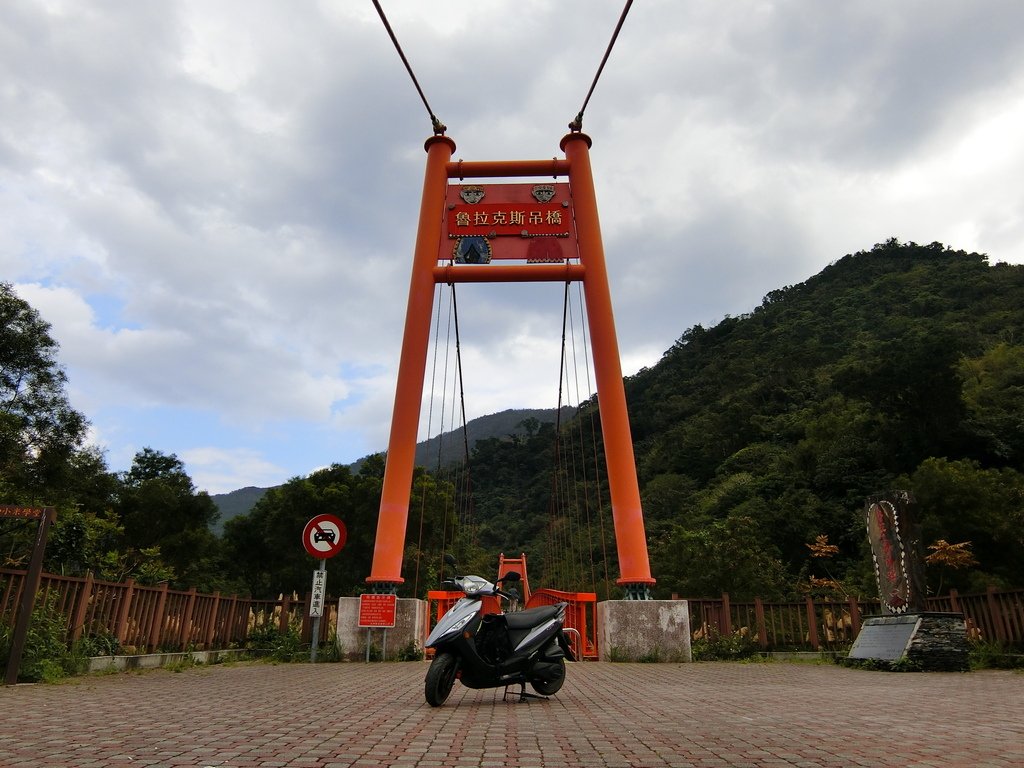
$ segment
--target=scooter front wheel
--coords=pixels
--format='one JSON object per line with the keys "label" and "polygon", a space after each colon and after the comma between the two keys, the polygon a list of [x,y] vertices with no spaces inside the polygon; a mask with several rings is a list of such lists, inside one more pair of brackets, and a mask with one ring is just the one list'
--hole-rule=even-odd
{"label": "scooter front wheel", "polygon": [[439,653],[434,658],[427,672],[425,680],[425,696],[427,703],[434,707],[441,706],[447,699],[455,682],[458,663],[457,657],[450,653]]}

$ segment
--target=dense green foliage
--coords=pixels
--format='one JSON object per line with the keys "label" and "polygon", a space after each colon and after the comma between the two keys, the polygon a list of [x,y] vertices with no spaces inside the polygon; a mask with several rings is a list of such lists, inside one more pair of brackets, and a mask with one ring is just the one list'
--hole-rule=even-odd
{"label": "dense green foliage", "polygon": [[[771,292],[751,314],[689,329],[656,365],[625,380],[657,596],[789,596],[803,593],[872,595],[874,590],[864,531],[863,508],[866,496],[899,487],[916,494],[924,541],[971,541],[979,565],[959,572],[929,571],[929,585],[970,589],[1024,585],[1024,337],[1024,266],[989,265],[983,255],[891,241],[842,259],[804,283]],[[593,467],[589,407],[561,438],[575,441],[574,458],[555,462],[552,438],[492,440],[479,444],[471,462],[481,541],[491,548],[531,552],[531,575],[555,575],[560,585],[573,586],[557,557],[582,560],[571,571],[589,578],[589,562],[605,565],[604,555],[587,538],[601,520],[610,532],[610,519],[591,513],[589,525],[575,510],[580,532],[567,537],[572,553],[550,557],[551,509],[566,506],[552,501],[552,465],[570,466],[573,502]],[[830,558],[813,558],[809,546],[821,534],[839,548]],[[591,481],[589,497],[600,500]]]}
{"label": "dense green foliage", "polygon": [[[656,596],[785,597],[799,594],[872,595],[874,591],[862,509],[866,496],[894,488],[909,489],[917,499],[924,542],[968,543],[976,564],[965,567],[939,563],[928,571],[931,589],[1024,585],[1024,267],[989,263],[983,255],[892,241],[841,259],[804,283],[773,291],[748,315],[688,329],[657,364],[625,380]],[[237,591],[265,597],[308,590],[314,562],[298,545],[304,523],[321,511],[339,515],[348,527],[348,544],[327,564],[331,594],[355,594],[367,587],[385,459],[371,455],[357,469],[335,465],[264,492],[249,512],[227,520],[222,537],[216,535],[217,510],[206,493],[197,492],[178,457],[145,448],[127,473],[110,474],[100,453],[84,445],[85,419],[68,406],[49,326],[5,285],[2,298],[0,503],[56,504],[59,513],[47,553],[47,570],[77,575],[89,570],[101,578]],[[438,584],[442,551],[454,551],[466,569],[492,574],[499,554],[529,554],[531,586],[584,589],[615,597],[616,557],[596,402],[590,401],[560,427],[523,418],[502,436],[476,439],[468,469],[417,470],[411,495],[402,595],[421,595]],[[31,526],[0,522],[0,549],[6,565],[22,564]],[[810,548],[822,536],[829,547]]]}
{"label": "dense green foliage", "polygon": [[[982,255],[889,241],[868,252],[847,256],[804,283],[772,292],[751,315],[688,330],[656,366],[626,380],[654,567],[661,590],[713,595],[715,583],[745,578],[729,571],[769,555],[793,583],[798,575],[826,576],[820,564],[809,563],[807,545],[822,533],[839,546],[832,572],[848,591],[872,594],[862,514],[865,496],[898,486],[916,494],[925,540],[972,541],[980,563],[976,571],[947,576],[947,586],[1024,585],[1024,545],[1021,503],[1024,415],[1024,267],[988,264]],[[721,565],[702,557],[686,563],[680,557],[682,542],[743,518],[753,534]],[[775,592],[774,568],[764,568],[734,586],[736,594]],[[708,579],[707,566],[719,577]]]}

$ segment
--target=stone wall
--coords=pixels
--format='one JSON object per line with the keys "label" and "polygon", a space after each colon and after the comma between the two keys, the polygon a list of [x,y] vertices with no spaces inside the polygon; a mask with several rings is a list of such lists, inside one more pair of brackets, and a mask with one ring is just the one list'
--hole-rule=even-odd
{"label": "stone wall", "polygon": [[690,626],[688,602],[684,600],[650,600],[646,601],[606,601],[598,603],[597,611],[599,658],[603,661],[687,662],[692,661]]}

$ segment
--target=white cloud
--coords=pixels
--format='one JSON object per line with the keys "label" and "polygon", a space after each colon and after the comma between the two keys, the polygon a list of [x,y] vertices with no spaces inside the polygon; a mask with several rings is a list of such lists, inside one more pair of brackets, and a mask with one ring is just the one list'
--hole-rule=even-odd
{"label": "white cloud", "polygon": [[[116,470],[142,445],[193,457],[189,467],[212,484],[262,485],[386,448],[429,124],[411,82],[370,5],[325,1],[297,6],[262,2],[138,2],[112,9],[98,3],[14,1],[0,7],[0,270],[55,327],[74,402],[90,419]],[[942,1],[850,5],[654,0],[634,6],[586,113],[624,372],[654,363],[687,327],[748,311],[770,290],[807,278],[838,257],[891,237],[986,251],[996,260],[1024,263],[1024,153],[1017,138],[1024,129],[1024,6],[1010,0],[970,4]],[[447,3],[443,14],[417,0],[393,0],[384,6],[434,110],[467,160],[550,158],[580,105],[623,5],[619,2]],[[562,297],[559,286],[467,286],[459,295],[470,416],[521,406],[555,406]]]}

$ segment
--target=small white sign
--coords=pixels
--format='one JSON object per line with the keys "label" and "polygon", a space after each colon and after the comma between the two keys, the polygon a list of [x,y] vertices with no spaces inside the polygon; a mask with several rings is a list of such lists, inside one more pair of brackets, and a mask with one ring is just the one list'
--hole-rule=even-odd
{"label": "small white sign", "polygon": [[326,571],[317,569],[313,573],[313,577],[309,613],[310,617],[322,617],[323,613],[326,594]]}

